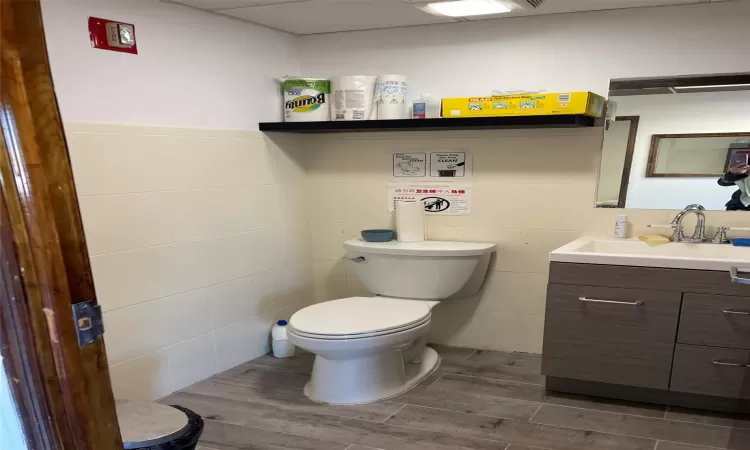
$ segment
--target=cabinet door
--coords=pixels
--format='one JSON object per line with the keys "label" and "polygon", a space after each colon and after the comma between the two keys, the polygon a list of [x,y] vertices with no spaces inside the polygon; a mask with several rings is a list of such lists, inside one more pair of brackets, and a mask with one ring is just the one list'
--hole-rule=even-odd
{"label": "cabinet door", "polygon": [[750,298],[744,297],[723,296],[694,294],[685,294],[683,304],[678,336],[678,343],[745,349],[750,349]]}
{"label": "cabinet door", "polygon": [[659,291],[550,284],[548,288],[543,357],[543,374],[551,376],[659,389],[668,389],[681,300],[681,293]]}
{"label": "cabinet door", "polygon": [[678,344],[675,352],[674,365],[670,390],[680,392],[725,397],[736,399],[750,399],[750,351]]}

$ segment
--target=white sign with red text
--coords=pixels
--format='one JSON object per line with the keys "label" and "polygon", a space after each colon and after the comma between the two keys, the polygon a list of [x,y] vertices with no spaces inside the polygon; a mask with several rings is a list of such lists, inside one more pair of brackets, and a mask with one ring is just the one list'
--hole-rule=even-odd
{"label": "white sign with red text", "polygon": [[425,212],[429,215],[467,215],[471,213],[472,188],[470,184],[454,184],[446,185],[389,183],[388,188],[388,212],[394,212],[396,201],[417,201],[421,200],[425,202]]}

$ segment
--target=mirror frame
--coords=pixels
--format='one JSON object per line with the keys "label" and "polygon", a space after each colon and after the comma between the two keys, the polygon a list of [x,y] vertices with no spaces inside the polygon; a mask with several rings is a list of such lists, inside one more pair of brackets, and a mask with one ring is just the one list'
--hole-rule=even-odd
{"label": "mirror frame", "polygon": [[[652,135],[646,170],[646,178],[667,178],[671,177],[680,178],[687,178],[689,177],[696,178],[719,177],[725,174],[724,172],[720,173],[700,174],[696,173],[695,174],[689,173],[685,174],[677,173],[657,173],[656,170],[657,159],[660,142],[663,139],[696,138],[730,137],[750,137],[750,132],[731,132],[727,133],[696,133],[674,134],[656,134]],[[728,149],[726,161],[724,167],[728,164],[730,153]]]}

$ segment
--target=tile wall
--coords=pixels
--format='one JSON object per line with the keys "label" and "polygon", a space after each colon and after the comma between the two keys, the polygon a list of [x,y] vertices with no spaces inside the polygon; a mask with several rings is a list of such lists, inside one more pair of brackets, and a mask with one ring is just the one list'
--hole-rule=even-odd
{"label": "tile wall", "polygon": [[[344,296],[367,294],[346,263],[341,241],[356,236],[362,228],[393,227],[393,216],[386,212],[391,151],[463,149],[474,153],[473,210],[469,216],[428,217],[428,239],[496,242],[498,250],[482,292],[473,298],[443,303],[436,308],[430,340],[435,343],[508,351],[541,353],[549,252],[579,236],[588,235],[611,236],[616,214],[629,214],[632,235],[654,233],[646,224],[667,223],[676,211],[595,209],[594,202],[602,139],[601,129],[573,130],[557,130],[402,133],[371,133],[340,135],[324,135],[305,139],[308,152],[307,187],[312,248],[315,301],[322,301]],[[709,225],[750,223],[750,219],[742,213],[713,212],[708,215]]]}
{"label": "tile wall", "polygon": [[[264,135],[259,132],[187,129],[68,122],[66,131],[98,297],[104,311],[107,349],[115,395],[152,400],[268,352],[268,331],[275,319],[286,318],[309,303],[368,293],[345,263],[342,242],[365,228],[393,226],[393,216],[387,212],[387,189],[391,151],[461,149],[473,152],[475,161],[473,214],[428,218],[429,239],[495,242],[499,248],[482,292],[473,298],[442,303],[435,311],[431,342],[479,348],[540,353],[549,251],[581,235],[610,235],[617,210],[593,208],[602,130],[564,130],[382,133],[308,136]],[[635,234],[653,232],[644,225],[669,221],[675,210],[627,210]],[[709,225],[748,225],[750,221],[743,213],[710,212]]]}
{"label": "tile wall", "polygon": [[283,143],[284,150],[259,132],[189,129],[83,123],[67,123],[66,132],[98,297],[104,311],[106,345],[116,396],[154,400],[268,351],[268,331],[276,318],[286,318],[310,301],[311,292],[309,231],[303,202],[304,160],[293,141]]}

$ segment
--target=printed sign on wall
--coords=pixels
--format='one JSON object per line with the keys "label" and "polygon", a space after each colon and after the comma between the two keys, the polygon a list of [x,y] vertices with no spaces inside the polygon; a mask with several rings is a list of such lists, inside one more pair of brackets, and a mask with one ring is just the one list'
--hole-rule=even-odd
{"label": "printed sign on wall", "polygon": [[445,151],[423,152],[393,152],[392,158],[391,180],[396,181],[465,181],[472,178],[473,172],[473,157],[471,153],[460,151]]}
{"label": "printed sign on wall", "polygon": [[388,188],[388,212],[394,212],[396,201],[425,201],[425,212],[429,215],[437,214],[442,215],[467,215],[471,213],[471,204],[472,194],[471,185],[457,184],[444,185],[426,184],[411,184],[389,183]]}
{"label": "printed sign on wall", "polygon": [[427,176],[427,153],[393,153],[393,164],[392,177],[401,179],[406,178],[423,178]]}

